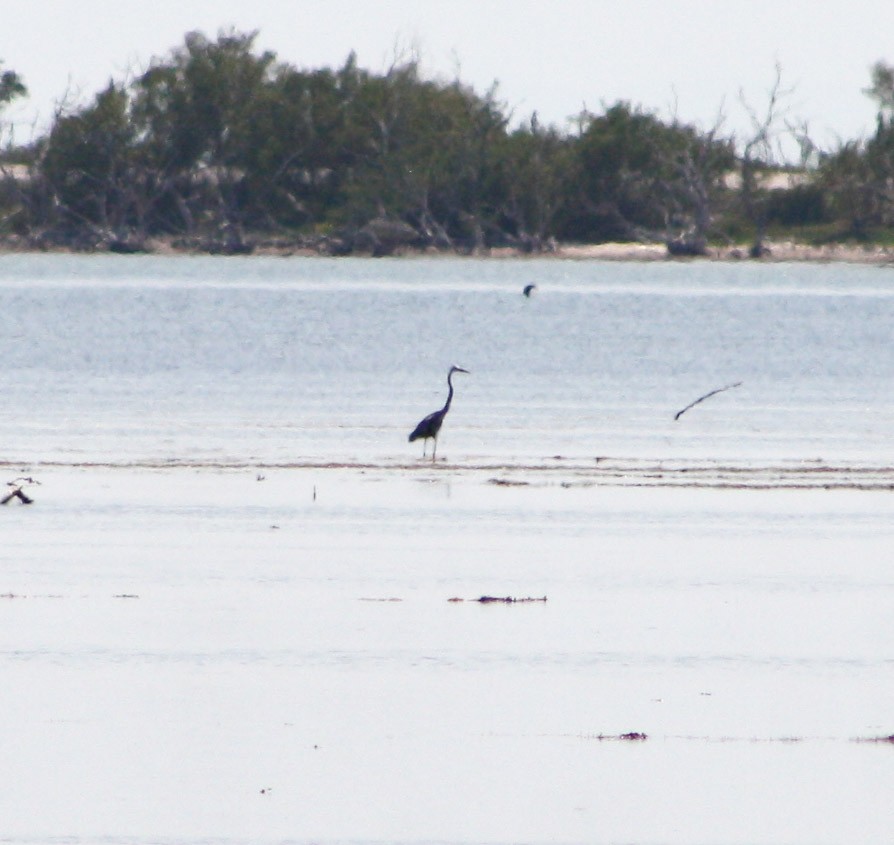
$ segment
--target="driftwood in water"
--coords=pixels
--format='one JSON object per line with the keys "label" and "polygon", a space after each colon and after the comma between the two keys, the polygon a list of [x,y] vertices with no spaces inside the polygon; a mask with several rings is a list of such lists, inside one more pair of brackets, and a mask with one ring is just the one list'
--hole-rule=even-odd
{"label": "driftwood in water", "polygon": [[[547,596],[539,597],[533,597],[517,598],[508,596],[504,597],[497,597],[485,595],[471,601],[484,604],[495,603],[514,604],[519,603],[547,602]],[[457,597],[448,599],[449,602],[462,602],[467,600]]]}
{"label": "driftwood in water", "polygon": [[707,399],[715,395],[742,385],[743,382],[739,381],[713,390],[701,396],[679,411],[675,414],[674,419],[677,420],[687,411]]}
{"label": "driftwood in water", "polygon": [[0,505],[5,505],[14,499],[18,499],[23,504],[30,504],[34,501],[22,490],[23,486],[30,484],[40,484],[35,479],[28,477],[22,477],[6,483],[11,489],[0,501]]}
{"label": "driftwood in water", "polygon": [[24,504],[29,504],[33,503],[33,499],[29,498],[18,486],[10,492],[0,501],[0,505],[7,505],[12,499],[17,498]]}
{"label": "driftwood in water", "polygon": [[600,741],[616,740],[617,741],[645,741],[648,737],[647,733],[635,731],[616,735],[609,735],[599,734],[592,738],[594,738]]}
{"label": "driftwood in water", "polygon": [[887,736],[876,736],[861,738],[857,738],[853,740],[854,742],[869,743],[879,743],[894,744],[894,734]]}
{"label": "driftwood in water", "polygon": [[482,596],[476,600],[480,603],[505,603],[509,604],[518,603],[544,602],[548,601],[546,596],[537,598],[533,597],[520,598],[508,597],[510,596],[504,597]]}

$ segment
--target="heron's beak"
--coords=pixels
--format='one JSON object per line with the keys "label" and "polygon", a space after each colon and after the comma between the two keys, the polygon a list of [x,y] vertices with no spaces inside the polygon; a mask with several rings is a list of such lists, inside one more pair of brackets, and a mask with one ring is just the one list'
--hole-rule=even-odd
{"label": "heron's beak", "polygon": [[467,370],[463,368],[457,367],[456,366],[456,370],[463,373],[470,374],[470,371]]}

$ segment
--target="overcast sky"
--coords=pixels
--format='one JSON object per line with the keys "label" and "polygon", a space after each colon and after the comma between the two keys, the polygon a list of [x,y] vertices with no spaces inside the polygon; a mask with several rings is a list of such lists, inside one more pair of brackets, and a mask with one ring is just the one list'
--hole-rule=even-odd
{"label": "overcast sky", "polygon": [[869,68],[879,58],[894,64],[894,1],[818,2],[814,0],[675,0],[554,0],[547,2],[515,0],[122,0],[1,0],[0,11],[0,60],[23,76],[32,96],[5,114],[17,124],[17,141],[29,140],[31,124],[45,129],[57,100],[69,89],[88,101],[110,78],[118,80],[182,43],[185,32],[199,29],[214,38],[222,27],[259,32],[257,47],[274,51],[280,61],[302,68],[338,67],[353,49],[362,67],[383,71],[398,52],[415,49],[428,76],[458,76],[482,94],[496,81],[500,98],[518,119],[537,111],[541,121],[566,127],[569,116],[624,99],[668,117],[672,113],[709,129],[722,108],[728,131],[742,131],[748,122],[740,103],[740,89],[755,106],[765,105],[777,61],[782,67],[784,84],[795,91],[787,100],[790,116],[808,121],[812,134],[825,146],[863,136],[873,130],[875,108],[862,91],[869,83]]}

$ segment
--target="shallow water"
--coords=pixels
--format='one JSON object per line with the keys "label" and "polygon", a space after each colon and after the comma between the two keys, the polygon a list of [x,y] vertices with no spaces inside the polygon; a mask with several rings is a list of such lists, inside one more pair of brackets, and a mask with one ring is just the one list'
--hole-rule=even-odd
{"label": "shallow water", "polygon": [[[894,732],[891,544],[894,471],[889,467],[891,272],[881,268],[677,264],[622,265],[547,261],[353,261],[28,257],[0,259],[0,346],[3,352],[0,458],[8,476],[32,474],[34,505],[1,508],[0,651],[4,681],[0,842],[459,842],[819,843],[891,841],[894,744],[874,741]],[[405,436],[417,419],[443,402],[446,367],[467,366],[433,466]],[[673,413],[713,387],[741,379],[744,385],[706,400],[674,423]],[[480,604],[480,596],[547,598],[546,602]],[[530,302],[519,293],[528,280],[539,285]]]}
{"label": "shallow water", "polygon": [[[415,421],[444,402],[446,370],[454,362],[473,372],[457,378],[457,395],[441,441],[442,456],[455,460],[539,461],[546,457],[685,458],[768,460],[887,461],[894,411],[890,326],[894,320],[894,269],[843,265],[657,264],[551,261],[250,259],[5,256],[0,261],[0,386],[6,401],[0,420],[4,457],[12,461],[158,461],[171,459],[258,462],[390,460],[418,456],[405,440]],[[674,421],[675,413],[709,390],[741,381],[741,386],[716,395]],[[529,281],[539,285],[530,300],[520,294]]]}

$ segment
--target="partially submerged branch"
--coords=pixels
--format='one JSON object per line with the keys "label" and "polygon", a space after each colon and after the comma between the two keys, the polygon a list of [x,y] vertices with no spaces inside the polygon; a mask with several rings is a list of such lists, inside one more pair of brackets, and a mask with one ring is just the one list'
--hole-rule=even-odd
{"label": "partially submerged branch", "polygon": [[674,417],[675,421],[679,419],[684,413],[705,400],[715,395],[742,385],[742,381],[738,381],[713,390],[701,396],[676,413]]}
{"label": "partially submerged branch", "polygon": [[[499,603],[505,604],[528,603],[543,603],[547,602],[547,597],[533,597],[517,598],[509,596],[503,597],[497,597],[484,595],[476,599],[469,600],[482,604]],[[466,599],[455,597],[448,600],[453,603],[464,602]]]}
{"label": "partially submerged branch", "polygon": [[7,482],[7,486],[11,488],[7,495],[0,499],[0,505],[6,505],[14,499],[18,499],[23,504],[29,504],[33,503],[33,499],[24,492],[22,488],[28,485],[39,485],[40,482],[30,477],[20,477],[12,481]]}

